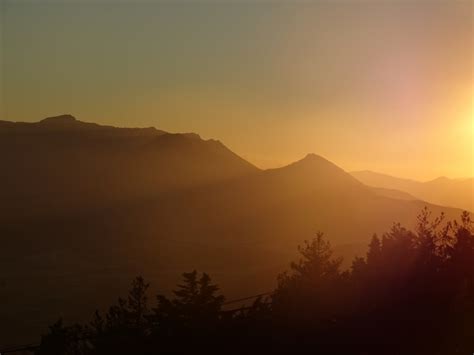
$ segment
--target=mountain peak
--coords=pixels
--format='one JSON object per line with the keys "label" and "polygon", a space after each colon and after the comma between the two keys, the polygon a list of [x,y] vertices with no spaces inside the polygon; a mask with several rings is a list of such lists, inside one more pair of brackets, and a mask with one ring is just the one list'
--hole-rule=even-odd
{"label": "mountain peak", "polygon": [[427,183],[434,184],[440,184],[452,182],[450,181],[452,180],[445,176],[441,176],[439,177],[427,182]]}
{"label": "mountain peak", "polygon": [[309,153],[300,161],[310,161],[323,160],[327,160],[322,157],[314,153]]}
{"label": "mountain peak", "polygon": [[307,173],[316,172],[330,171],[335,172],[346,174],[346,172],[335,164],[319,155],[312,153],[308,154],[302,159],[281,168],[275,169],[273,170],[291,170],[300,172],[303,171]]}
{"label": "mountain peak", "polygon": [[293,164],[290,165],[299,166],[315,166],[328,165],[335,166],[333,163],[319,155],[313,153],[309,153],[302,159],[293,163]]}
{"label": "mountain peak", "polygon": [[47,124],[63,125],[78,122],[76,118],[73,116],[69,114],[63,114],[63,115],[48,117],[40,121],[40,123]]}
{"label": "mountain peak", "polygon": [[340,194],[342,190],[345,193],[365,193],[366,189],[363,185],[337,165],[319,155],[311,153],[306,155],[304,158],[284,167],[280,168],[267,170],[266,173],[271,175],[280,182],[282,182],[286,185],[295,185],[295,191],[305,192],[306,193],[317,190]]}

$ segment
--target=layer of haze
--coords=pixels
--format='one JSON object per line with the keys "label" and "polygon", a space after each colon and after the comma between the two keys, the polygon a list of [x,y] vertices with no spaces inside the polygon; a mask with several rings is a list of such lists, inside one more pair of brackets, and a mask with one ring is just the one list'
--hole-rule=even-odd
{"label": "layer of haze", "polygon": [[194,131],[206,138],[218,138],[243,157],[261,167],[275,167],[297,160],[309,152],[321,154],[348,170],[369,169],[411,178],[430,179],[442,175],[453,177],[473,176],[473,8],[472,1],[370,1],[284,2],[262,1],[213,2],[193,1],[42,1],[0,0],[1,42],[0,113],[2,120],[33,121],[56,114],[70,113],[82,120],[121,126],[153,126],[170,131]]}

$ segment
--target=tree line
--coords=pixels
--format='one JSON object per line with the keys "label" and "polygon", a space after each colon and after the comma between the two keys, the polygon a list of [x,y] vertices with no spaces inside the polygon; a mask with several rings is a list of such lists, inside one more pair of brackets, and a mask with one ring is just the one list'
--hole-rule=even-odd
{"label": "tree line", "polygon": [[298,248],[300,258],[291,264],[288,271],[278,276],[276,289],[270,295],[258,297],[251,305],[230,311],[225,309],[225,299],[208,274],[195,271],[183,274],[183,279],[170,298],[160,295],[150,299],[148,293],[149,285],[141,276],[134,279],[127,298],[121,298],[104,313],[97,312],[88,324],[65,325],[61,320],[51,326],[47,334],[43,335],[35,354],[149,354],[228,353],[243,354],[259,352],[263,354],[276,353],[364,354],[472,354],[474,349],[474,229],[469,213],[464,212],[459,221],[445,221],[443,215],[433,219],[426,207],[417,218],[416,228],[410,231],[397,223],[381,237],[373,235],[366,256],[354,258],[350,270],[341,268],[342,259],[335,257],[330,244],[321,232]]}

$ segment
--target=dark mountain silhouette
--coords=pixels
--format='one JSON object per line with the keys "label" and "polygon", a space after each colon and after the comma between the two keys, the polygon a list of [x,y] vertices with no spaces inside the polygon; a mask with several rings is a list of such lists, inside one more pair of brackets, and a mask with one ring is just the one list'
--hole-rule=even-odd
{"label": "dark mountain silhouette", "polygon": [[236,155],[218,141],[202,139],[196,134],[171,134],[151,128],[116,128],[81,122],[65,114],[35,123],[0,122],[0,193],[2,197],[0,207],[0,304],[17,306],[0,309],[0,316],[8,326],[1,334],[0,344],[20,335],[25,341],[36,335],[59,314],[65,314],[66,318],[79,320],[90,315],[89,305],[108,305],[112,297],[124,290],[131,276],[144,272],[153,283],[163,289],[171,288],[181,271],[197,268],[211,272],[230,297],[265,292],[274,286],[274,275],[283,270],[296,253],[294,246],[320,229],[328,234],[337,253],[349,256],[347,262],[365,248],[372,233],[386,231],[395,220],[412,227],[416,221],[414,217],[427,204],[434,214],[444,212],[451,220],[460,215],[460,210],[431,205],[421,201],[388,197],[363,184],[342,169],[322,157],[312,154],[299,161],[279,169],[260,170]]}
{"label": "dark mountain silhouette", "polygon": [[214,140],[205,141],[195,134],[172,134],[152,128],[141,129],[117,128],[82,122],[69,115],[64,115],[45,119],[37,123],[24,123],[0,122],[0,160],[2,164],[2,172],[0,176],[0,192],[9,210],[40,213],[42,211],[64,213],[68,210],[108,204],[112,201],[151,196],[166,191],[210,183],[255,172],[256,168],[236,155],[219,142]]}
{"label": "dark mountain silhouette", "polygon": [[378,188],[393,189],[405,192],[419,199],[427,201],[435,204],[454,207],[464,209],[470,211],[474,211],[474,178],[464,179],[450,179],[445,177],[441,177],[427,182],[421,182],[407,179],[403,179],[369,171],[360,171],[350,173],[365,185],[373,186]]}

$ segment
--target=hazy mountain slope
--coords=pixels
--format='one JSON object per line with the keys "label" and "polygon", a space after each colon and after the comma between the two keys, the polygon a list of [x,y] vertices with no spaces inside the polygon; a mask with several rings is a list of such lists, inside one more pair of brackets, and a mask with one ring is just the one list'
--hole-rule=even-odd
{"label": "hazy mountain slope", "polygon": [[28,209],[24,212],[56,211],[60,212],[95,207],[109,203],[149,196],[173,189],[185,188],[240,176],[258,171],[258,169],[236,155],[219,142],[214,140],[204,141],[196,134],[171,134],[151,128],[141,129],[117,128],[76,121],[72,116],[65,115],[46,119],[37,123],[24,123],[0,122],[0,160],[2,168],[0,174],[0,194],[11,211],[21,211],[26,202]]}
{"label": "hazy mountain slope", "polygon": [[[61,117],[34,124],[0,123],[0,162],[5,167],[0,178],[3,197],[0,203],[0,306],[0,324],[9,324],[0,334],[0,343],[18,334],[27,342],[62,313],[68,321],[89,318],[96,305],[110,304],[119,292],[124,292],[131,278],[141,273],[163,292],[171,288],[181,273],[195,268],[210,272],[229,296],[243,296],[272,289],[277,274],[295,257],[297,245],[321,229],[342,253],[349,256],[364,249],[373,233],[386,231],[395,220],[410,227],[426,203],[383,197],[326,159],[312,154],[286,167],[262,171],[247,163],[216,141],[204,141],[195,135],[168,134],[154,129],[128,130],[84,124],[68,117]],[[449,218],[458,217],[460,210],[429,205],[435,214],[444,211]]]}
{"label": "hazy mountain slope", "polygon": [[420,182],[412,180],[396,178],[388,175],[367,171],[351,172],[353,176],[363,183],[370,186],[381,188],[400,190],[412,195],[417,198],[436,204],[464,209],[470,211],[474,211],[474,178],[457,180],[442,177],[428,182]]}
{"label": "hazy mountain slope", "polygon": [[417,200],[417,198],[405,192],[399,190],[383,188],[376,187],[372,187],[371,190],[375,192],[378,195],[386,197],[395,199],[408,200]]}

